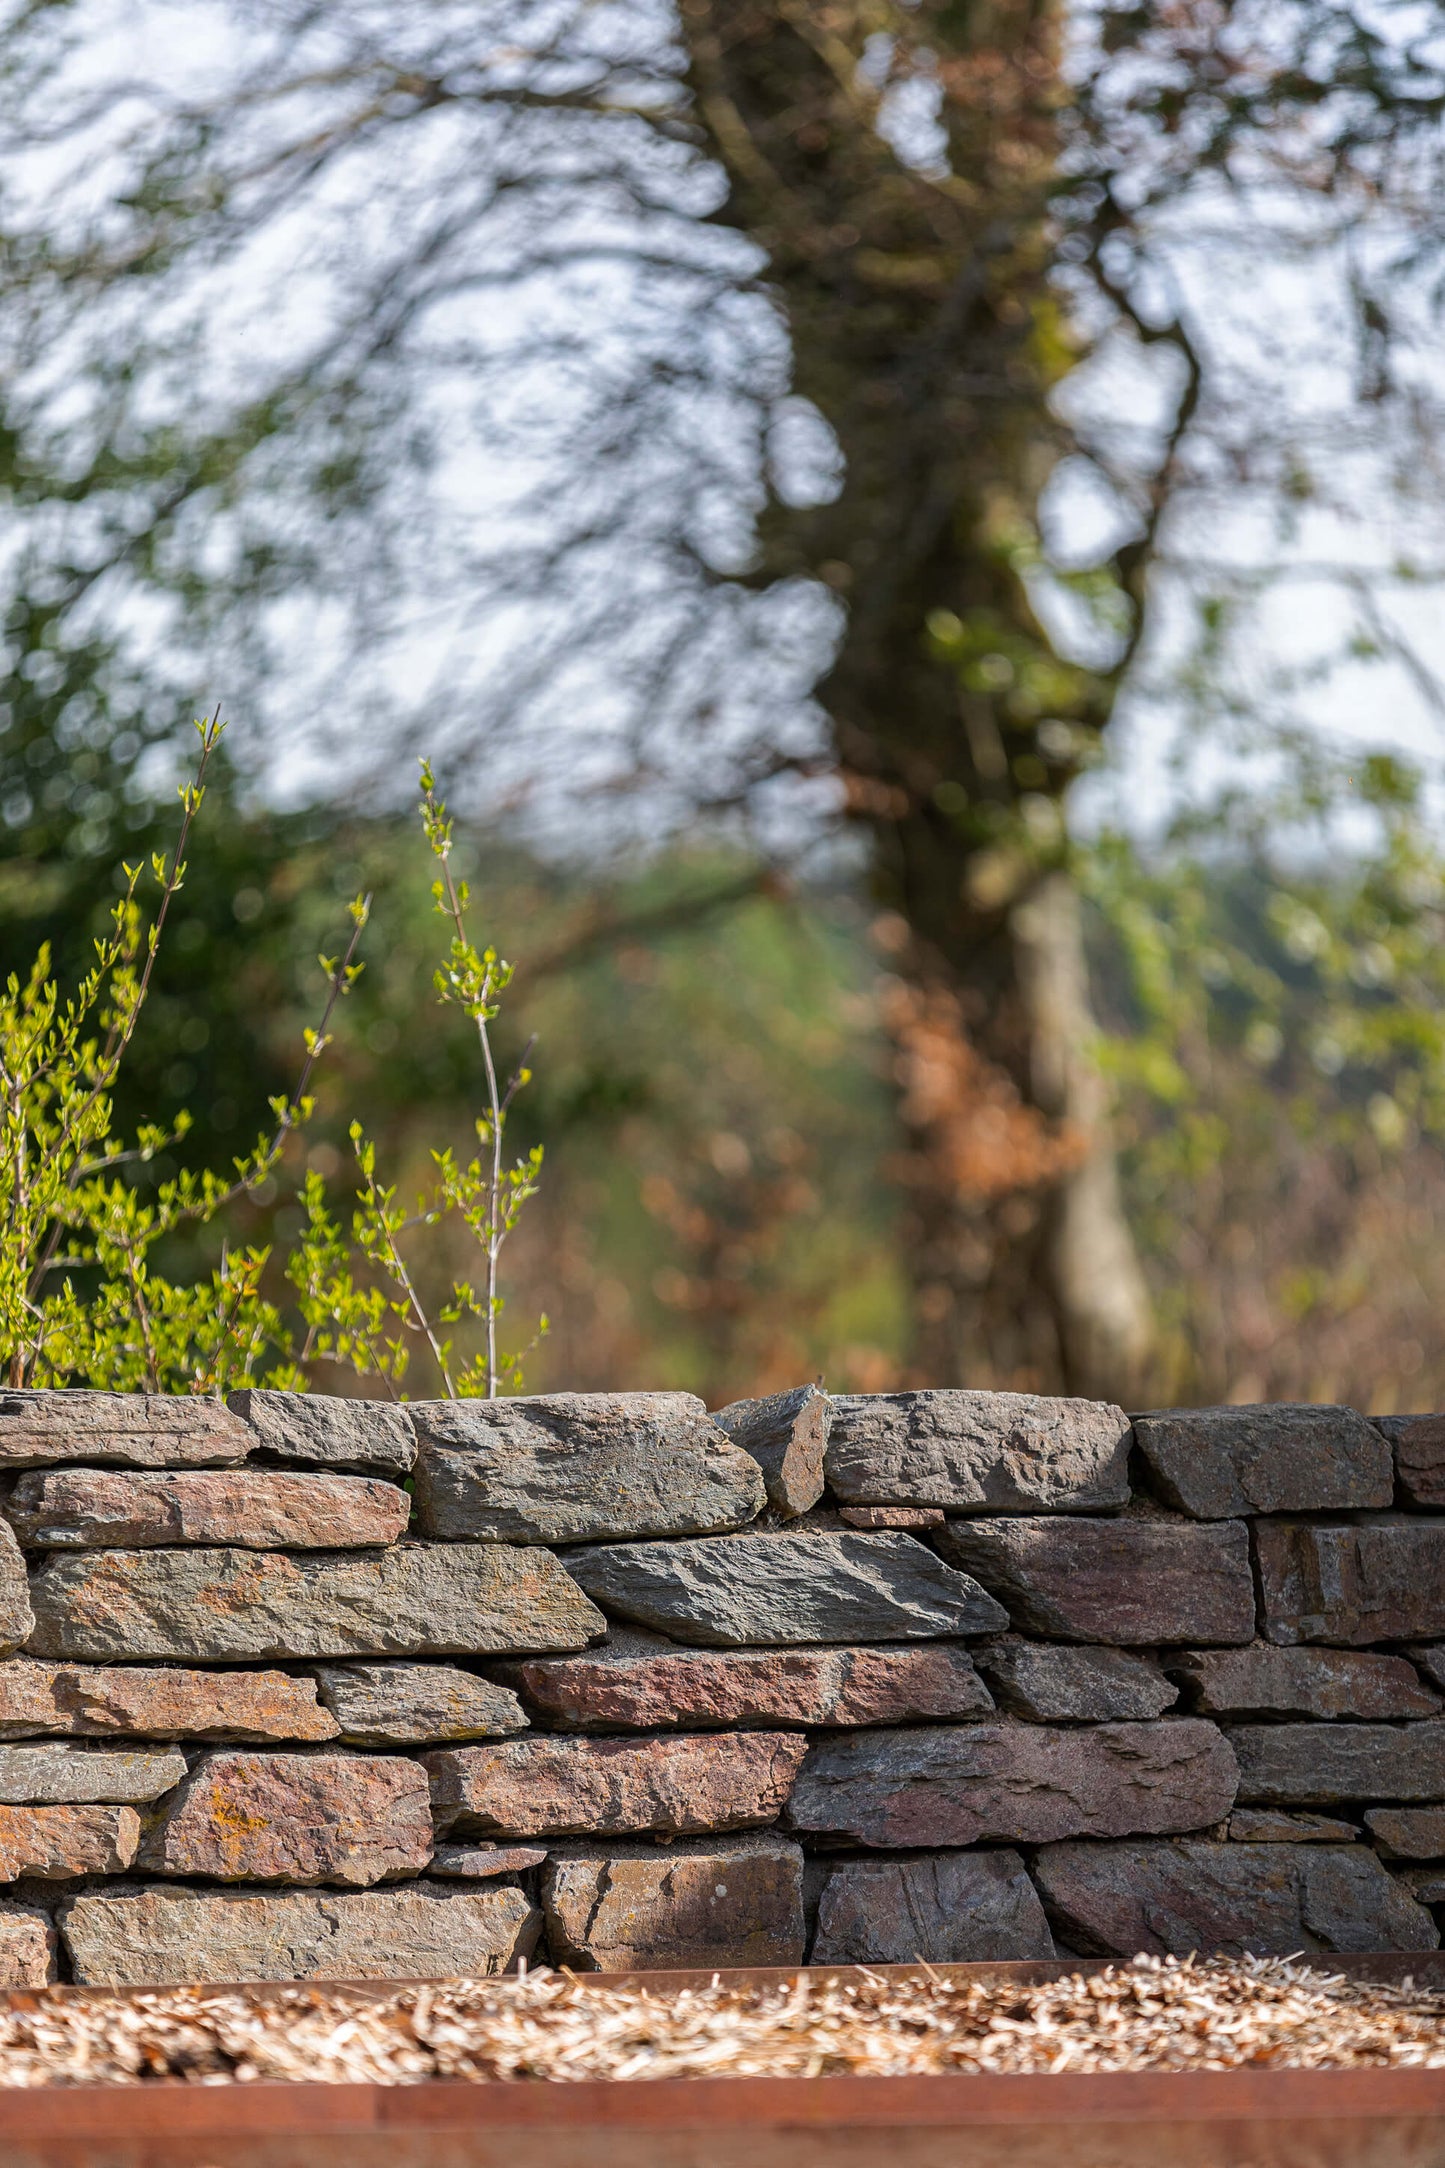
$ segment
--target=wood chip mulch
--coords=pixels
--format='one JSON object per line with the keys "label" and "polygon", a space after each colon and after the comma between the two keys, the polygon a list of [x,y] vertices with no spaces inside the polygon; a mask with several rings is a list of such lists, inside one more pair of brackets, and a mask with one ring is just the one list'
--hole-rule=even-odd
{"label": "wood chip mulch", "polygon": [[1072,1976],[1036,1985],[917,1976],[840,1981],[804,1976],[783,1986],[729,1986],[724,1974],[704,1988],[595,1987],[562,1972],[398,1989],[367,2001],[315,1984],[255,1995],[242,1988],[160,1989],[125,1998],[39,1995],[0,2011],[0,2086],[349,2082],[651,2080],[688,2077],[1033,2073],[1269,2067],[1445,2067],[1445,1992],[1324,1975],[1282,1960],[1138,1961],[1090,1977]]}

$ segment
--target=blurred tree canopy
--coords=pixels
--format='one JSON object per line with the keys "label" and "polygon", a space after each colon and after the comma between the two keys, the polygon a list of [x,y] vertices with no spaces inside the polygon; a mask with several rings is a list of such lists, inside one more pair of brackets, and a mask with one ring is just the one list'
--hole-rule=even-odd
{"label": "blurred tree canopy", "polygon": [[[1180,1230],[1211,1255],[1232,1237],[1230,1168],[1288,1167],[1291,1196],[1365,1182],[1343,1160],[1434,1135],[1433,868],[1425,809],[1408,777],[1370,783],[1360,866],[1320,873],[1347,782],[1290,753],[1270,785],[1293,857],[1231,810],[1149,855],[1115,836],[1081,850],[1064,819],[1069,785],[1096,762],[1122,683],[1146,718],[1208,655],[1221,594],[1243,608],[1291,579],[1340,597],[1341,657],[1380,656],[1429,681],[1398,594],[1433,577],[1423,514],[1405,552],[1364,547],[1352,512],[1430,491],[1439,411],[1431,370],[1445,64],[1436,27],[1405,3],[1057,7],[1028,0],[699,0],[595,6],[575,0],[232,0],[117,19],[97,0],[15,0],[4,51],[1,479],[11,502],[0,892],[8,957],[42,926],[77,936],[111,867],[153,821],[182,688],[226,686],[329,794],[280,816],[248,785],[199,860],[146,1071],[221,1135],[263,1065],[344,868],[388,860],[387,783],[411,734],[478,776],[473,809],[571,845],[502,859],[528,911],[514,946],[525,962],[548,918],[574,967],[538,992],[585,1055],[557,1117],[601,1138],[591,1209],[638,1253],[648,1338],[718,1378],[846,1359],[867,1373],[1133,1393],[1164,1374],[1233,1388],[1240,1321],[1200,1328]],[[412,1011],[405,912],[373,970],[354,1056],[395,1110],[450,1091],[446,1048]],[[875,945],[807,871],[840,811],[867,846]],[[1304,386],[1289,378],[1262,261],[1290,311],[1295,281],[1327,283],[1333,316]],[[748,1125],[747,1042],[766,1047],[769,1090],[811,1106],[764,1146]],[[673,845],[642,875],[600,865],[716,822],[717,853]],[[579,1379],[635,1359],[617,1310],[611,1356],[570,1343]],[[802,875],[786,907],[757,885],[757,861]],[[1085,959],[1089,923],[1107,1033],[1102,1048]],[[1328,1273],[1299,1313],[1347,1299]],[[1359,957],[1392,956],[1388,995]]]}

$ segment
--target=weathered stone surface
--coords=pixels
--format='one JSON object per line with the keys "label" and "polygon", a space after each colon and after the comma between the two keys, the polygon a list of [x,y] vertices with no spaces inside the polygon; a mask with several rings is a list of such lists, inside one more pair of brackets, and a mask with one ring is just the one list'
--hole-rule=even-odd
{"label": "weathered stone surface", "polygon": [[1405,1867],[1395,1869],[1395,1879],[1410,1891],[1419,1904],[1433,1906],[1445,1903],[1445,1870],[1438,1865]]}
{"label": "weathered stone surface", "polygon": [[82,1462],[157,1468],[234,1465],[246,1459],[256,1441],[243,1422],[213,1400],[199,1396],[126,1395],[75,1390],[0,1390],[0,1468],[14,1469]]}
{"label": "weathered stone surface", "polygon": [[1416,1860],[1445,1860],[1445,1807],[1406,1808],[1400,1807],[1380,1807],[1367,1811],[1364,1822],[1387,1856]]}
{"label": "weathered stone surface", "polygon": [[947,1642],[865,1648],[805,1648],[757,1651],[705,1651],[684,1648],[643,1630],[620,1628],[606,1646],[577,1657],[533,1660],[498,1668],[548,1726],[564,1730],[597,1731],[876,1725],[987,1714],[994,1704],[964,1647]]}
{"label": "weathered stone surface", "polygon": [[1128,1500],[1127,1461],[1131,1426],[1119,1408],[1087,1401],[962,1390],[926,1390],[887,1394],[835,1396],[835,1413],[826,1456],[827,1483],[847,1503],[944,1507],[953,1511],[1072,1512],[1120,1506]]}
{"label": "weathered stone surface", "polygon": [[1381,1720],[1430,1717],[1441,1711],[1440,1697],[1423,1686],[1412,1666],[1398,1656],[1301,1647],[1284,1647],[1258,1641],[1245,1648],[1182,1653],[1169,1659],[1168,1670],[1183,1681],[1190,1706],[1214,1715],[1261,1716],[1350,1717]]}
{"label": "weathered stone surface", "polygon": [[1393,1448],[1400,1488],[1409,1504],[1435,1510],[1445,1506],[1445,1414],[1377,1418],[1375,1425]]}
{"label": "weathered stone surface", "polygon": [[712,1420],[757,1462],[763,1473],[768,1503],[781,1518],[792,1518],[816,1505],[824,1490],[824,1456],[832,1421],[833,1404],[817,1385],[809,1384],[784,1393],[734,1403],[715,1414]]}
{"label": "weathered stone surface", "polygon": [[4,1511],[23,1544],[46,1548],[140,1547],[197,1544],[314,1549],[389,1545],[405,1532],[411,1507],[405,1491],[376,1479],[263,1469],[150,1471],[68,1468],[22,1474]]}
{"label": "weathered stone surface", "polygon": [[1043,1908],[1017,1852],[1006,1849],[991,1851],[943,1851],[880,1859],[847,1859],[831,1865],[820,1898],[816,1934],[810,1959],[813,1965],[1004,1960],[1053,1957],[1056,1951]]}
{"label": "weathered stone surface", "polygon": [[249,1388],[230,1394],[227,1406],[244,1425],[249,1443],[258,1454],[312,1466],[380,1472],[400,1476],[410,1471],[416,1456],[416,1440],[405,1411],[386,1403]]}
{"label": "weathered stone surface", "polygon": [[760,1466],[711,1421],[701,1400],[686,1393],[563,1394],[547,1396],[416,1403],[408,1409],[420,1443],[415,1471],[418,1524],[424,1534],[448,1539],[489,1538],[520,1544],[562,1544],[623,1537],[709,1534],[741,1527],[754,1518],[766,1501]]}
{"label": "weathered stone surface", "polygon": [[362,1887],[422,1870],[432,1854],[432,1831],[426,1777],[415,1762],[401,1757],[223,1751],[207,1755],[188,1778],[166,1816],[146,1837],[138,1865],[157,1873],[251,1882],[334,1883]]}
{"label": "weathered stone surface", "polygon": [[16,1655],[0,1662],[0,1740],[41,1734],[154,1738],[321,1741],[338,1735],[337,1719],[318,1703],[315,1682],[276,1671],[208,1672],[134,1666],[62,1665]]}
{"label": "weathered stone surface", "polygon": [[1069,1641],[1168,1644],[1191,1641],[1229,1644],[1248,1642],[1254,1634],[1255,1601],[1246,1527],[1241,1523],[1201,1523],[1130,1517],[1087,1521],[1052,1516],[981,1521],[952,1521],[933,1539],[944,1556],[974,1576],[1008,1607],[1015,1627]]}
{"label": "weathered stone surface", "polygon": [[792,1535],[784,1533],[708,1539],[688,1543],[604,1546],[568,1558],[568,1571],[606,1610],[689,1643],[727,1647],[904,1640],[963,1636],[998,1630],[1008,1623],[1006,1614],[968,1575],[955,1573],[915,1538],[901,1533]]}
{"label": "weathered stone surface", "polygon": [[1057,1930],[1069,1945],[1088,1955],[1277,1953],[1437,1948],[1440,1938],[1431,1918],[1364,1847],[1241,1845],[1188,1841],[1175,1844],[1061,1844],[1041,1851],[1034,1862],[1035,1877]]}
{"label": "weathered stone surface", "polygon": [[1356,1841],[1360,1834],[1354,1825],[1337,1818],[1313,1813],[1261,1808],[1236,1808],[1229,1818],[1228,1835],[1230,1841],[1250,1843],[1347,1843]]}
{"label": "weathered stone surface", "polygon": [[861,1733],[813,1743],[786,1809],[785,1821],[799,1830],[850,1836],[864,1845],[917,1848],[996,1842],[1046,1843],[1071,1835],[1127,1836],[1199,1829],[1221,1821],[1235,1800],[1235,1761],[1218,1728],[1196,1719],[1065,1729],[1006,1722]]}
{"label": "weathered stone surface", "polygon": [[606,1970],[798,1965],[803,1961],[805,1932],[802,1902],[802,1854],[795,1844],[769,1837],[676,1844],[662,1850],[649,1846],[578,1850],[549,1858],[542,1889],[551,1958],[581,1970]]}
{"label": "weathered stone surface", "polygon": [[548,1855],[545,1848],[515,1845],[507,1846],[444,1843],[437,1845],[428,1872],[439,1877],[472,1880],[492,1879],[505,1874],[523,1872],[544,1862]]}
{"label": "weathered stone surface", "polygon": [[413,1979],[475,1977],[507,1971],[536,1949],[542,1916],[516,1888],[450,1892],[425,1885],[363,1893],[288,1891],[188,1891],[162,1885],[91,1891],[61,1908],[61,1927],[77,1983],[119,1986],[267,1980]]}
{"label": "weathered stone surface", "polygon": [[1202,1519],[1227,1519],[1247,1514],[1389,1507],[1393,1501],[1394,1474],[1389,1449],[1374,1426],[1352,1409],[1339,1406],[1268,1404],[1152,1412],[1134,1417],[1134,1434],[1163,1497],[1180,1510]]}
{"label": "weathered stone surface", "polygon": [[844,1525],[861,1529],[889,1529],[916,1530],[942,1526],[946,1518],[942,1508],[922,1507],[851,1506],[838,1509],[838,1518]]}
{"label": "weathered stone surface", "polygon": [[318,1672],[322,1698],[334,1714],[346,1739],[366,1746],[410,1746],[506,1735],[527,1729],[527,1718],[516,1695],[506,1687],[451,1666],[386,1662],[321,1667]]}
{"label": "weathered stone surface", "polygon": [[25,1563],[14,1534],[7,1523],[0,1519],[0,1656],[5,1655],[28,1639],[34,1627],[34,1617],[26,1575]]}
{"label": "weathered stone surface", "polygon": [[37,1624],[28,1647],[35,1655],[79,1658],[240,1660],[398,1654],[435,1655],[565,1650],[583,1647],[602,1633],[606,1623],[550,1552],[490,1544],[430,1546],[406,1543],[378,1552],[338,1555],[264,1553],[235,1548],[94,1552],[51,1558],[32,1579]]}
{"label": "weathered stone surface", "polygon": [[134,1859],[141,1835],[141,1821],[134,1808],[126,1805],[57,1804],[30,1806],[0,1805],[0,1881],[12,1881],[24,1875],[50,1881],[125,1870]]}
{"label": "weathered stone surface", "polygon": [[56,1741],[32,1744],[0,1746],[0,1801],[8,1804],[53,1803],[133,1803],[154,1800],[179,1783],[186,1773],[185,1757],[176,1749],[144,1748],[94,1748]]}
{"label": "weathered stone surface", "polygon": [[1445,1647],[1425,1645],[1409,1647],[1404,1653],[1433,1686],[1445,1692]]}
{"label": "weathered stone surface", "polygon": [[1314,1641],[1350,1647],[1445,1634],[1445,1518],[1426,1521],[1383,1515],[1377,1519],[1337,1525],[1285,1520],[1260,1521],[1254,1529],[1267,1639],[1282,1646]]}
{"label": "weathered stone surface", "polygon": [[978,1650],[976,1660],[992,1688],[999,1706],[1012,1714],[1042,1722],[1145,1720],[1158,1717],[1179,1698],[1157,1663],[1119,1649],[1085,1646],[1052,1646],[1007,1636]]}
{"label": "weathered stone surface", "polygon": [[57,1976],[58,1937],[48,1913],[39,1907],[0,1900],[0,1990],[38,1988],[53,1983]]}
{"label": "weathered stone surface", "polygon": [[1248,1804],[1323,1805],[1352,1800],[1445,1800],[1445,1721],[1402,1725],[1295,1723],[1230,1726],[1227,1734],[1240,1765],[1240,1799]]}
{"label": "weathered stone surface", "polygon": [[775,1820],[803,1761],[807,1741],[794,1733],[724,1732],[707,1735],[648,1736],[636,1739],[534,1736],[497,1745],[433,1751],[421,1758],[431,1778],[432,1803],[440,1830],[520,1837],[563,1835],[610,1836],[654,1831],[682,1835],[735,1830],[763,1825]]}

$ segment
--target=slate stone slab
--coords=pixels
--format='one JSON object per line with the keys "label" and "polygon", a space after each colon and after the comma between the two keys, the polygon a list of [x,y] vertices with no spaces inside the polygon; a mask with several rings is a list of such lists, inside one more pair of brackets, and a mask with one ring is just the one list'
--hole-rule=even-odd
{"label": "slate stone slab", "polygon": [[135,1857],[143,1825],[132,1806],[105,1804],[54,1804],[29,1806],[0,1805],[0,1880],[11,1882],[24,1875],[39,1880],[60,1880],[125,1871]]}
{"label": "slate stone slab", "polygon": [[730,1647],[960,1637],[998,1630],[1008,1624],[1007,1614],[971,1578],[944,1565],[932,1551],[906,1533],[774,1534],[705,1539],[689,1543],[607,1546],[569,1556],[566,1567],[580,1586],[609,1612],[695,1645]]}
{"label": "slate stone slab", "polygon": [[61,1907],[60,1926],[77,1984],[135,1986],[236,1981],[475,1978],[510,1970],[536,1950],[542,1918],[519,1889],[441,1890],[425,1885],[365,1892],[185,1890],[163,1885],[88,1891]]}
{"label": "slate stone slab", "polygon": [[837,1396],[826,1458],[827,1484],[846,1503],[944,1507],[951,1511],[1034,1512],[1094,1511],[1123,1505],[1128,1499],[1127,1461],[1131,1426],[1120,1408],[1088,1401],[963,1390],[926,1390],[887,1394]]}
{"label": "slate stone slab", "polygon": [[772,1836],[697,1840],[667,1847],[617,1846],[568,1850],[550,1855],[541,1883],[552,1961],[581,1971],[799,1965],[803,1962],[805,1933],[802,1899],[802,1853],[797,1845]]}
{"label": "slate stone slab", "polygon": [[1426,1718],[1440,1713],[1441,1697],[1422,1685],[1412,1665],[1398,1656],[1256,1642],[1239,1649],[1184,1652],[1168,1660],[1168,1669],[1183,1682],[1190,1706],[1212,1715],[1376,1719]]}
{"label": "slate stone slab", "polygon": [[443,1843],[436,1846],[428,1872],[437,1877],[467,1880],[487,1880],[528,1870],[543,1863],[548,1855],[545,1848],[520,1845],[503,1846],[478,1844]]}
{"label": "slate stone slab", "polygon": [[1354,1647],[1380,1642],[1399,1642],[1445,1634],[1445,1519],[1412,1521],[1392,1514],[1375,1520],[1336,1524],[1284,1520],[1262,1521],[1255,1525],[1255,1547],[1262,1594],[1266,1637],[1280,1646],[1312,1642]]}
{"label": "slate stone slab", "polygon": [[679,1835],[725,1832],[764,1825],[776,1819],[802,1763],[807,1741],[795,1733],[725,1732],[706,1735],[647,1736],[639,1739],[533,1736],[496,1745],[437,1750],[421,1757],[431,1780],[432,1804],[439,1830],[511,1837],[630,1835],[650,1831]]}
{"label": "slate stone slab", "polygon": [[1054,1646],[1007,1636],[978,1649],[976,1660],[1002,1709],[1030,1720],[1043,1722],[1147,1720],[1157,1717],[1174,1704],[1179,1694],[1155,1661],[1118,1649],[1094,1646]]}
{"label": "slate stone slab", "polygon": [[489,1538],[517,1544],[562,1544],[628,1537],[708,1534],[743,1527],[765,1504],[764,1478],[758,1464],[711,1421],[701,1400],[686,1393],[563,1394],[549,1396],[415,1403],[408,1409],[420,1443],[414,1475],[418,1521],[422,1534],[446,1539]]}
{"label": "slate stone slab", "polygon": [[33,1630],[35,1621],[26,1574],[25,1562],[14,1534],[7,1523],[0,1519],[0,1656],[6,1655],[28,1639]]}
{"label": "slate stone slab", "polygon": [[1435,1949],[1440,1940],[1432,1918],[1365,1847],[1212,1843],[1192,1840],[1169,1844],[1064,1843],[1043,1849],[1034,1860],[1034,1875],[1057,1933],[1073,1948],[1087,1955],[1228,1955]]}
{"label": "slate stone slab", "polygon": [[1261,1843],[1303,1843],[1326,1842],[1337,1844],[1357,1841],[1361,1833],[1353,1824],[1322,1814],[1266,1808],[1236,1808],[1229,1818],[1228,1835],[1230,1842]]}
{"label": "slate stone slab", "polygon": [[706,1651],[684,1648],[641,1629],[618,1629],[607,1646],[577,1657],[535,1660],[499,1668],[548,1728],[595,1731],[876,1725],[990,1714],[993,1702],[964,1647],[943,1642],[855,1648],[824,1647],[750,1651]]}
{"label": "slate stone slab", "polygon": [[1041,1903],[1017,1851],[1004,1850],[927,1852],[884,1859],[847,1859],[827,1864],[810,1962],[815,1965],[930,1962],[947,1963],[1053,1958],[1055,1947]]}
{"label": "slate stone slab", "polygon": [[19,1469],[82,1461],[147,1468],[225,1466],[244,1462],[256,1442],[244,1423],[213,1400],[200,1396],[124,1394],[73,1390],[0,1390],[0,1468]]}
{"label": "slate stone slab", "polygon": [[318,1674],[322,1697],[347,1740],[369,1747],[432,1745],[515,1733],[527,1729],[527,1716],[511,1689],[452,1666],[384,1662],[320,1667]]}
{"label": "slate stone slab", "polygon": [[1445,1721],[1394,1726],[1357,1723],[1290,1723],[1231,1726],[1227,1733],[1239,1764],[1241,1801],[1252,1804],[1323,1805],[1359,1800],[1445,1800]]}
{"label": "slate stone slab", "polygon": [[420,1871],[431,1857],[433,1835],[426,1778],[416,1763],[403,1757],[344,1754],[299,1754],[235,1750],[207,1754],[187,1779],[162,1820],[148,1833],[138,1859],[142,1868],[159,1874],[203,1876],[214,1880],[306,1884],[326,1882],[363,1887]]}
{"label": "slate stone slab", "polygon": [[1227,1519],[1247,1514],[1380,1508],[1393,1504],[1394,1472],[1388,1447],[1373,1424],[1347,1407],[1286,1404],[1155,1411],[1134,1417],[1134,1435],[1164,1499],[1179,1510],[1202,1519]]}
{"label": "slate stone slab", "polygon": [[1217,1727],[1196,1719],[1064,1729],[1006,1722],[860,1733],[816,1741],[810,1748],[784,1817],[798,1831],[844,1836],[877,1847],[926,1848],[992,1842],[1048,1843],[1072,1835],[1120,1836],[1193,1830],[1216,1824],[1229,1812],[1237,1789],[1234,1758]]}
{"label": "slate stone slab", "polygon": [[1404,1654],[1434,1687],[1445,1693],[1445,1647],[1424,1645],[1406,1648]]}
{"label": "slate stone slab", "polygon": [[87,1659],[241,1661],[278,1658],[505,1653],[581,1648],[602,1634],[606,1623],[550,1552],[490,1544],[430,1546],[410,1543],[375,1552],[330,1555],[256,1552],[234,1548],[98,1552],[52,1557],[31,1582],[36,1625],[28,1650],[38,1656]]}
{"label": "slate stone slab", "polygon": [[0,1989],[9,1990],[42,1987],[56,1980],[58,1938],[48,1913],[40,1907],[0,1900]]}
{"label": "slate stone slab", "polygon": [[215,1672],[123,1665],[62,1665],[15,1655],[0,1662],[0,1740],[40,1734],[148,1738],[323,1741],[338,1735],[337,1719],[318,1703],[315,1681],[276,1671]]}
{"label": "slate stone slab", "polygon": [[247,1387],[229,1395],[227,1406],[246,1431],[249,1445],[262,1457],[322,1468],[369,1471],[401,1477],[410,1471],[416,1456],[416,1440],[405,1411],[387,1403]]}
{"label": "slate stone slab", "polygon": [[853,1506],[838,1508],[838,1521],[845,1526],[862,1529],[887,1529],[920,1530],[943,1526],[946,1516],[941,1508],[919,1507]]}
{"label": "slate stone slab", "polygon": [[238,1545],[261,1549],[281,1547],[308,1549],[390,1545],[406,1532],[411,1500],[398,1486],[374,1479],[265,1469],[146,1471],[67,1468],[21,1474],[4,1511],[23,1545],[46,1548],[146,1547],[185,1544]]}
{"label": "slate stone slab", "polygon": [[733,1403],[715,1414],[712,1421],[757,1462],[763,1473],[768,1502],[781,1519],[791,1519],[815,1506],[824,1490],[824,1455],[832,1424],[833,1402],[815,1385],[809,1384],[784,1393]]}
{"label": "slate stone slab", "polygon": [[176,1749],[77,1746],[65,1740],[42,1743],[0,1746],[0,1801],[9,1804],[50,1803],[132,1803],[153,1801],[180,1782],[186,1774],[186,1758]]}
{"label": "slate stone slab", "polygon": [[933,1538],[939,1550],[1007,1605],[1014,1624],[1029,1633],[1071,1641],[1154,1645],[1196,1641],[1228,1644],[1249,1642],[1255,1630],[1255,1599],[1246,1527],[1241,1523],[1202,1523],[1135,1517],[1090,1521],[1051,1516],[980,1521],[952,1520]]}
{"label": "slate stone slab", "polygon": [[1386,1856],[1416,1860],[1445,1860],[1445,1807],[1380,1807],[1367,1811],[1365,1821],[1370,1833]]}
{"label": "slate stone slab", "polygon": [[1375,1418],[1375,1426],[1393,1448],[1399,1485],[1407,1503],[1420,1508],[1438,1510],[1445,1506],[1445,1414]]}

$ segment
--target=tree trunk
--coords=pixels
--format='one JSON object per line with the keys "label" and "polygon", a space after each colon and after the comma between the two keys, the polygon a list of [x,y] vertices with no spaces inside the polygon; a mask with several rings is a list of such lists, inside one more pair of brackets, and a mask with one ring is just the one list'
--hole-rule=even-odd
{"label": "tree trunk", "polygon": [[[846,465],[838,498],[802,512],[774,502],[763,521],[764,576],[811,575],[835,588],[847,610],[840,647],[822,687],[851,814],[871,831],[878,898],[907,926],[890,1010],[910,1152],[910,1253],[917,1284],[916,1373],[923,1379],[1136,1395],[1148,1368],[1149,1304],[1121,1203],[1098,1070],[1077,899],[1070,879],[1061,798],[1109,719],[1114,685],[1056,654],[1035,612],[1038,495],[1066,441],[1047,400],[1075,356],[1049,280],[1058,72],[1053,1],[681,0],[696,109],[731,185],[723,216],[759,241],[792,338],[795,385],[833,425]],[[935,98],[939,139],[896,137],[898,85]]]}

